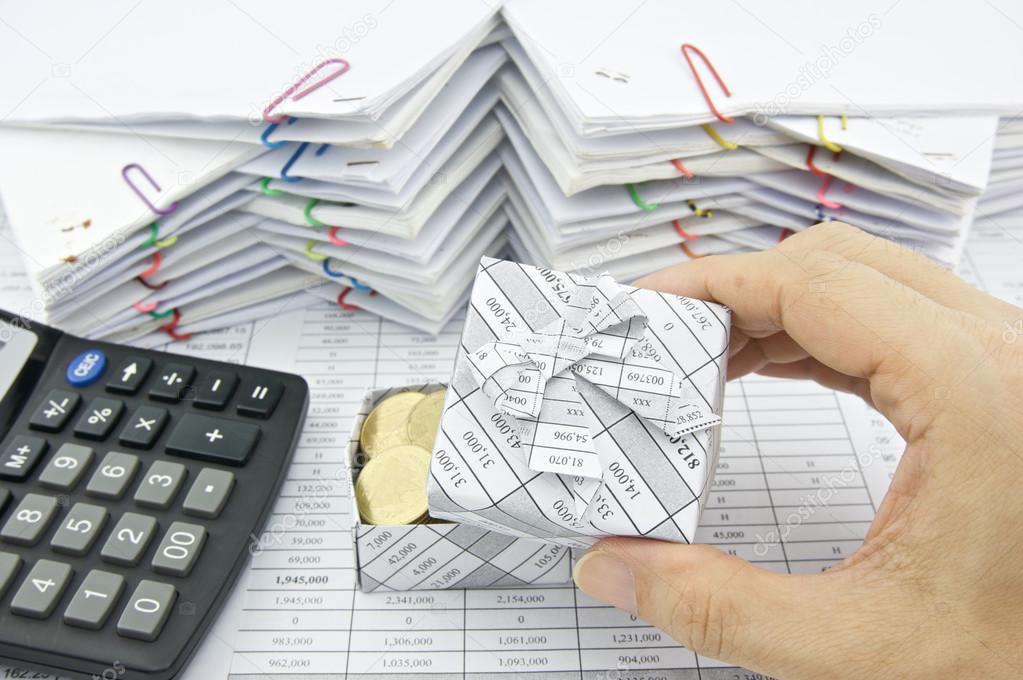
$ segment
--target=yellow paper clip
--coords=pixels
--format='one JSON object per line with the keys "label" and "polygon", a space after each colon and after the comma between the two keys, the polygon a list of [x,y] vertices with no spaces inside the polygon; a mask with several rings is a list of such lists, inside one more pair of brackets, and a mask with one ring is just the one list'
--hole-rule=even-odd
{"label": "yellow paper clip", "polygon": [[714,141],[727,150],[734,150],[740,147],[739,145],[728,141],[721,137],[713,127],[709,124],[704,124],[700,126]]}
{"label": "yellow paper clip", "polygon": [[837,153],[842,151],[842,147],[827,139],[824,132],[824,116],[818,113],[817,120],[818,136],[821,144],[831,151]]}

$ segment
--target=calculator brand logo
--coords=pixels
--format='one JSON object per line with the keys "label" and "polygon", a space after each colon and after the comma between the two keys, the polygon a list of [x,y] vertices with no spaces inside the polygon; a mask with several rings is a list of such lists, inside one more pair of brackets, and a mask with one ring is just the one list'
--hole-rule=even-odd
{"label": "calculator brand logo", "polygon": [[126,669],[124,665],[119,660],[115,660],[111,665],[100,674],[92,674],[92,680],[116,680],[124,676]]}

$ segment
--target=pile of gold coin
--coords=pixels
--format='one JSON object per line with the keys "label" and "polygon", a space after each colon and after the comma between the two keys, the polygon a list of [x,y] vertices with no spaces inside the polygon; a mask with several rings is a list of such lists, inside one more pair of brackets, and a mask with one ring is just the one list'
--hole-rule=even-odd
{"label": "pile of gold coin", "polygon": [[355,482],[356,500],[363,523],[375,525],[393,525],[423,523],[429,520],[426,489],[431,455],[443,408],[445,390],[439,390],[431,393],[407,392],[395,394],[383,400],[372,410],[363,423],[359,437],[360,447],[365,463]]}

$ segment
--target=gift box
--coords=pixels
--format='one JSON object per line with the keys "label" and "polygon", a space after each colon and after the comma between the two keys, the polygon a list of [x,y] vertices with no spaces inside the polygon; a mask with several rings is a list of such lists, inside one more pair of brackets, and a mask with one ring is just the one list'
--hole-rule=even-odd
{"label": "gift box", "polygon": [[[542,584],[564,584],[571,581],[572,555],[567,547],[493,532],[485,528],[458,523],[428,520],[420,524],[394,525],[366,525],[361,522],[356,494],[352,493],[353,538],[357,582],[363,592],[489,587],[508,587]],[[438,384],[408,386],[397,389],[368,391],[361,404],[346,451],[352,490],[364,462],[358,442],[363,422],[374,407],[387,397],[401,391],[417,391],[426,393],[445,388]]]}
{"label": "gift box", "polygon": [[539,539],[570,547],[586,547],[605,535],[641,536],[679,542],[691,542],[717,463],[730,322],[730,310],[714,303],[618,284],[608,275],[588,277],[486,258],[479,267],[433,454],[428,486],[430,515],[518,537]]}

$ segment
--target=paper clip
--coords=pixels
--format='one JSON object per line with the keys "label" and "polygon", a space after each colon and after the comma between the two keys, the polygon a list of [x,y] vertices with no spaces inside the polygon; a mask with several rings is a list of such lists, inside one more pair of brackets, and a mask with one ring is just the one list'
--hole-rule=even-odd
{"label": "paper clip", "polygon": [[814,208],[816,218],[821,222],[834,221],[835,219],[834,217],[827,215],[823,212],[820,205],[816,205]]}
{"label": "paper clip", "polygon": [[162,259],[161,253],[158,251],[152,254],[152,262],[149,267],[148,267],[137,275],[138,278],[143,278],[156,273],[161,265]]}
{"label": "paper clip", "polygon": [[696,254],[689,248],[685,242],[679,244],[680,248],[689,258],[694,259],[699,259],[705,256]]}
{"label": "paper clip", "polygon": [[336,226],[331,226],[328,230],[328,237],[330,241],[333,245],[340,246],[347,246],[351,243],[337,236],[340,227]]}
{"label": "paper clip", "polygon": [[302,142],[286,163],[285,163],[280,172],[280,179],[289,182],[297,182],[302,181],[303,177],[292,177],[287,174],[294,164],[309,146],[309,142]]}
{"label": "paper clip", "polygon": [[650,204],[643,201],[639,194],[635,185],[630,183],[626,183],[625,186],[632,200],[636,206],[647,212],[652,212],[658,208],[658,204]]}
{"label": "paper clip", "polygon": [[699,56],[710,70],[726,97],[731,97],[731,92],[725,84],[713,65],[710,61],[700,49],[689,43],[681,44],[680,50],[686,60],[697,82],[699,88],[712,113],[721,121],[725,123],[730,123],[734,122],[734,118],[725,116],[718,110],[706,89],[699,74],[688,53],[687,49],[691,50]]}
{"label": "paper clip", "polygon": [[130,163],[122,168],[122,176],[124,180],[138,197],[145,203],[150,210],[157,214],[166,215],[174,211],[177,207],[177,201],[166,208],[162,209],[155,206],[130,178],[129,171],[133,169],[137,169],[157,192],[163,191],[160,186],[139,163]]}
{"label": "paper clip", "polygon": [[[319,63],[281,94],[267,105],[262,114],[263,120],[269,123],[281,123],[288,117],[284,115],[271,115],[273,110],[284,101],[290,97],[293,102],[301,99],[347,72],[350,68],[349,62],[340,58],[331,58]],[[322,69],[332,63],[340,65],[340,68],[299,91],[299,88]]]}
{"label": "paper clip", "polygon": [[352,287],[346,287],[341,291],[337,297],[337,303],[340,308],[347,311],[357,311],[360,309],[358,306],[345,302],[345,297],[352,291]]}
{"label": "paper clip", "polygon": [[695,240],[695,239],[699,238],[699,235],[690,234],[684,230],[679,219],[672,220],[673,227],[680,237],[685,241]]}
{"label": "paper clip", "polygon": [[142,313],[148,313],[156,309],[159,305],[159,301],[154,301],[149,303],[144,303],[138,302],[133,304],[132,307],[138,311]]}
{"label": "paper clip", "polygon": [[691,199],[687,199],[687,205],[694,214],[699,217],[706,218],[711,218],[713,214],[712,210],[701,209],[697,207],[696,203]]}
{"label": "paper clip", "polygon": [[275,189],[271,189],[269,186],[271,179],[270,177],[264,177],[260,180],[259,185],[261,193],[267,196],[275,196],[280,195],[284,192]]}
{"label": "paper clip", "polygon": [[679,159],[672,159],[671,162],[678,172],[683,175],[686,179],[690,179],[694,176],[693,172],[684,166]]}
{"label": "paper clip", "polygon": [[[269,135],[273,133],[278,127],[280,124],[275,122],[268,125],[260,136],[260,140],[263,145],[271,149],[279,148],[287,144],[287,141],[270,142]],[[292,124],[298,119],[294,117],[290,117],[287,121],[287,126]]]}
{"label": "paper clip", "polygon": [[192,337],[191,333],[180,334],[175,329],[179,323],[181,318],[181,314],[177,308],[172,309],[164,315],[173,313],[173,319],[170,323],[160,326],[159,328],[164,331],[173,339],[177,341],[182,341],[187,340]]}
{"label": "paper clip", "polygon": [[[810,145],[807,153],[806,164],[811,173],[822,178],[822,182],[816,194],[816,198],[821,204],[830,209],[838,209],[843,208],[841,204],[827,198],[826,193],[832,182],[832,175],[822,170],[815,165],[813,160],[817,146]],[[838,158],[837,152],[834,160]]]}
{"label": "paper clip", "polygon": [[163,239],[158,239],[159,231],[159,227],[157,222],[153,222],[150,226],[150,237],[141,245],[144,247],[154,247],[161,249],[173,245],[177,242],[178,238],[177,236],[173,236]]}
{"label": "paper clip", "polygon": [[148,282],[143,278],[139,276],[136,276],[136,280],[137,280],[148,289],[155,291],[161,290],[163,288],[169,283],[169,281],[165,281],[159,284],[152,284]]}
{"label": "paper clip", "polygon": [[176,312],[176,308],[172,308],[167,310],[163,312],[157,312],[153,310],[149,310],[147,313],[154,318],[165,318]]}
{"label": "paper clip", "polygon": [[331,145],[328,143],[322,143],[318,148],[315,153],[316,157],[322,156],[325,152]]}
{"label": "paper clip", "polygon": [[841,129],[843,130],[847,130],[848,128],[848,118],[846,114],[841,114],[840,118],[841,124]]}
{"label": "paper clip", "polygon": [[328,226],[312,216],[311,212],[314,207],[319,203],[320,199],[316,198],[310,198],[307,202],[304,208],[303,213],[305,219],[310,226],[319,228]]}
{"label": "paper clip", "polygon": [[778,239],[778,243],[780,243],[790,236],[794,233],[791,229],[787,228],[782,228]]}
{"label": "paper clip", "polygon": [[318,241],[314,239],[309,239],[304,246],[303,250],[307,257],[315,261],[322,261],[326,260],[328,256],[316,252],[312,249],[318,244]]}
{"label": "paper clip", "polygon": [[735,150],[739,148],[739,145],[728,141],[721,137],[717,131],[709,124],[702,124],[701,127],[711,138],[726,150]]}
{"label": "paper clip", "polygon": [[823,146],[832,151],[837,153],[842,151],[842,147],[827,139],[824,132],[824,116],[818,113],[817,120],[818,137]]}
{"label": "paper clip", "polygon": [[330,258],[326,258],[323,262],[322,266],[324,273],[331,277],[336,278],[346,277],[350,279],[353,287],[357,290],[364,292],[372,292],[372,288],[363,284],[353,277],[348,276],[342,272],[329,269],[329,262]]}

